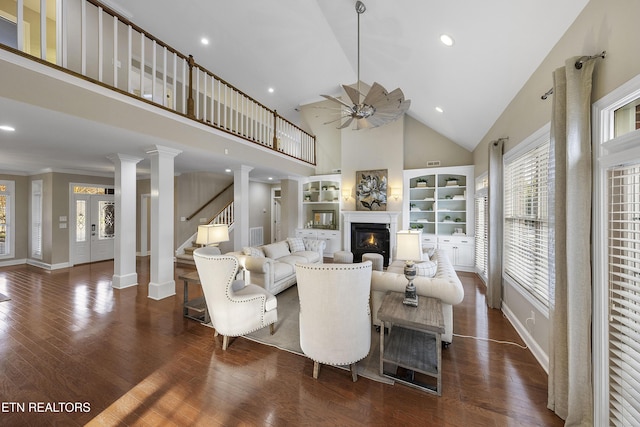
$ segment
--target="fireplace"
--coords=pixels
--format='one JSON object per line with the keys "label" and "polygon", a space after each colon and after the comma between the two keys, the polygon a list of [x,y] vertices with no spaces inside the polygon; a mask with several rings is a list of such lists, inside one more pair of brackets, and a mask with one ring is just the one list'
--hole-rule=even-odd
{"label": "fireplace", "polygon": [[389,263],[390,239],[390,232],[387,224],[375,223],[351,223],[351,251],[353,254],[354,262],[361,262],[363,253],[377,253],[382,255],[384,266],[387,267]]}

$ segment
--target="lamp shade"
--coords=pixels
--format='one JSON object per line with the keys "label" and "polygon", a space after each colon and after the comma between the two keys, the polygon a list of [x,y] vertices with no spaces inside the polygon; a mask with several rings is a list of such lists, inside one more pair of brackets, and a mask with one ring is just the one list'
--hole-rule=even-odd
{"label": "lamp shade", "polygon": [[228,229],[227,224],[209,224],[205,225],[198,225],[198,231],[196,240],[196,244],[205,245],[209,245],[227,241],[229,240]]}
{"label": "lamp shade", "polygon": [[400,260],[417,261],[422,261],[422,230],[415,231],[407,230],[397,231],[396,238],[396,259]]}

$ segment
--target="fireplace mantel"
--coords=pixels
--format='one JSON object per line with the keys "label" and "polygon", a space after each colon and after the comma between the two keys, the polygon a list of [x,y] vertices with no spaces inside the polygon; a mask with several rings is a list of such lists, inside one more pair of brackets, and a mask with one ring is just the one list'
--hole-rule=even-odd
{"label": "fireplace mantel", "polygon": [[396,243],[396,233],[398,230],[398,219],[401,215],[401,211],[343,211],[343,246],[345,251],[351,251],[351,223],[380,223],[389,225],[390,237],[390,262],[392,257]]}

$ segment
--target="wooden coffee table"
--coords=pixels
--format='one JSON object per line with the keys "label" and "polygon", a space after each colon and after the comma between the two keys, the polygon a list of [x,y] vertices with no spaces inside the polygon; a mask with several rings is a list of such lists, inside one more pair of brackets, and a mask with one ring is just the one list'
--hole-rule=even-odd
{"label": "wooden coffee table", "polygon": [[[441,335],[444,331],[444,320],[440,299],[418,296],[418,307],[407,306],[403,304],[404,294],[390,291],[385,296],[378,312],[378,318],[381,322],[380,333],[380,374],[386,376],[404,384],[441,396],[441,356],[442,346]],[[385,328],[389,330],[385,335]]]}

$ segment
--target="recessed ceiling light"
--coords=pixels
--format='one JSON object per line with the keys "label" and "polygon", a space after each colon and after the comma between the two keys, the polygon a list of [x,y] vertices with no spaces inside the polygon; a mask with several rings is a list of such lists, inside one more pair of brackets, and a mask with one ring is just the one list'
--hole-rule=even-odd
{"label": "recessed ceiling light", "polygon": [[226,169],[225,170],[226,173],[230,173],[231,171],[232,170],[228,168]]}
{"label": "recessed ceiling light", "polygon": [[207,38],[203,37],[202,39],[201,37],[201,42],[203,45],[207,45],[209,44],[209,40]]}
{"label": "recessed ceiling light", "polygon": [[273,180],[273,177],[268,177],[268,180]]}
{"label": "recessed ceiling light", "polygon": [[275,92],[274,91],[274,88],[270,87],[269,89],[268,87],[268,92],[271,93]]}
{"label": "recessed ceiling light", "polygon": [[435,110],[440,113],[443,113],[444,110],[440,107],[438,106],[434,108],[436,109]]}
{"label": "recessed ceiling light", "polygon": [[442,34],[440,37],[441,42],[447,46],[453,46],[454,42],[453,38],[450,36],[446,34]]}
{"label": "recessed ceiling light", "polygon": [[15,128],[11,126],[5,125],[0,125],[0,130],[11,132],[15,131]]}

